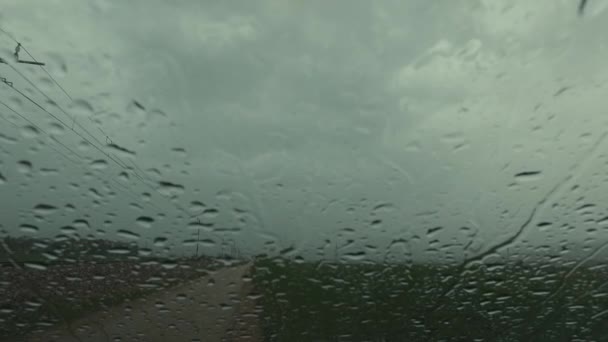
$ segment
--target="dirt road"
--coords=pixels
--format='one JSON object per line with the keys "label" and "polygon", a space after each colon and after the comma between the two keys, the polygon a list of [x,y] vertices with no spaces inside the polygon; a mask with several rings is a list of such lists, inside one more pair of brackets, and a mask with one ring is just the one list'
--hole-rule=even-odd
{"label": "dirt road", "polygon": [[234,326],[235,315],[241,306],[241,301],[247,301],[247,293],[250,286],[244,278],[250,268],[250,263],[219,270],[208,276],[154,295],[125,303],[102,312],[94,313],[72,323],[70,327],[62,326],[43,334],[37,334],[24,339],[29,342],[50,341],[82,342],[137,341],[155,342],[160,341],[198,341],[205,342],[224,341],[228,330]]}

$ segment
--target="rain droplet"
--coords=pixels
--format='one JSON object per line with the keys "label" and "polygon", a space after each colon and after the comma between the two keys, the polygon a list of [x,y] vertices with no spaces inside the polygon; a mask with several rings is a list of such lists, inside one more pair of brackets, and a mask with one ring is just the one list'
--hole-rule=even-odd
{"label": "rain droplet", "polygon": [[129,180],[129,176],[128,173],[123,171],[119,175],[119,179],[122,181],[127,182]]}
{"label": "rain droplet", "polygon": [[194,239],[187,239],[183,240],[183,245],[186,246],[192,246],[196,245],[196,240]]}
{"label": "rain droplet", "polygon": [[32,168],[32,163],[29,161],[22,160],[18,162],[18,171],[24,174],[27,174],[31,172]]}
{"label": "rain droplet", "polygon": [[534,181],[539,180],[542,176],[542,171],[525,171],[515,174],[515,176],[516,180],[523,181]]}
{"label": "rain droplet", "polygon": [[54,121],[49,124],[49,131],[51,135],[62,135],[65,131],[65,127],[62,125]]}
{"label": "rain droplet", "polygon": [[107,168],[108,164],[107,160],[99,159],[91,162],[90,165],[91,168],[97,170],[102,170]]}
{"label": "rain droplet", "polygon": [[190,202],[190,211],[194,212],[194,213],[202,211],[206,208],[206,205],[203,203],[199,201],[194,201]]}
{"label": "rain droplet", "polygon": [[472,228],[464,226],[465,227],[461,227],[460,230],[461,233],[466,236],[471,237],[476,235],[476,233]]}
{"label": "rain droplet", "polygon": [[113,254],[118,254],[122,255],[131,253],[130,252],[129,249],[125,248],[111,248],[113,249],[108,249],[108,253]]}
{"label": "rain droplet", "polygon": [[79,229],[90,229],[90,225],[89,225],[88,221],[87,221],[83,219],[73,220],[73,226]]}
{"label": "rain droplet", "polygon": [[150,168],[146,170],[151,176],[151,177],[156,179],[160,179],[162,176],[161,172],[156,168]]}
{"label": "rain droplet", "polygon": [[90,188],[89,191],[89,193],[93,198],[98,200],[103,198],[103,197],[96,189],[92,188]]}
{"label": "rain droplet", "polygon": [[343,256],[343,258],[349,261],[361,261],[365,259],[366,253],[362,251],[360,252],[356,252],[348,253]]}
{"label": "rain droplet", "polygon": [[6,179],[0,171],[0,185],[4,184],[8,181]]}
{"label": "rain droplet", "polygon": [[34,138],[38,137],[40,133],[38,129],[35,127],[31,125],[26,125],[21,129],[21,133],[23,137],[28,138]]}
{"label": "rain droplet", "polygon": [[444,228],[440,226],[438,227],[429,228],[427,231],[427,235],[432,235],[438,232]]}
{"label": "rain droplet", "polygon": [[216,242],[211,239],[203,239],[199,241],[201,245],[202,246],[206,248],[211,248],[215,246],[216,244]]}
{"label": "rain droplet", "polygon": [[154,223],[154,219],[150,217],[145,216],[141,216],[136,219],[136,222],[141,226],[145,228],[151,228],[152,224]]}
{"label": "rain droplet", "polygon": [[53,213],[57,210],[57,208],[51,205],[47,204],[39,204],[34,207],[34,212],[39,215],[49,215]]}
{"label": "rain droplet", "polygon": [[3,134],[0,134],[0,141],[4,142],[8,144],[13,144],[17,143],[17,139],[12,137],[7,136]]}
{"label": "rain droplet", "polygon": [[538,226],[539,230],[544,231],[551,228],[552,223],[550,222],[543,222],[545,221],[537,223],[537,228]]}
{"label": "rain droplet", "polygon": [[150,113],[149,117],[154,120],[154,119],[159,118],[166,118],[167,116],[167,114],[161,110],[159,109],[152,109],[150,112]]}
{"label": "rain droplet", "polygon": [[23,224],[21,225],[20,226],[20,230],[25,233],[37,233],[39,230],[40,229],[36,226],[27,224]]}
{"label": "rain droplet", "polygon": [[139,102],[137,100],[133,100],[131,104],[132,105],[133,105],[139,109],[140,110],[144,111],[146,110],[144,106]]}
{"label": "rain droplet", "polygon": [[588,214],[592,213],[596,206],[593,204],[585,204],[575,209],[576,211],[577,212],[581,214]]}
{"label": "rain droplet", "polygon": [[40,174],[43,176],[48,176],[55,175],[59,173],[57,169],[45,168],[41,168],[40,170]]}
{"label": "rain droplet", "polygon": [[28,263],[24,263],[24,265],[27,269],[28,268],[36,270],[46,270],[47,268],[46,266],[40,263],[36,263],[30,262]]}
{"label": "rain droplet", "polygon": [[181,157],[185,157],[187,156],[186,151],[184,148],[179,147],[176,147],[172,148],[172,151],[179,155]]}
{"label": "rain droplet", "polygon": [[177,267],[179,265],[175,262],[170,261],[166,261],[161,264],[162,269],[163,268],[168,269],[173,269]]}
{"label": "rain droplet", "polygon": [[202,215],[202,218],[207,219],[213,219],[217,217],[219,213],[217,209],[213,208],[207,208],[209,209],[205,209],[201,215]]}
{"label": "rain droplet", "polygon": [[60,228],[60,231],[65,234],[74,234],[78,231],[77,230],[75,227],[71,226],[65,226]]}
{"label": "rain droplet", "polygon": [[183,194],[185,189],[183,185],[178,184],[165,181],[159,181],[158,183],[160,187],[159,191],[164,195],[169,196],[179,195]]}
{"label": "rain droplet", "polygon": [[125,238],[130,239],[136,240],[140,238],[140,235],[128,230],[118,230],[117,232],[117,236],[118,235]]}
{"label": "rain droplet", "polygon": [[193,229],[201,229],[201,230],[209,232],[213,230],[214,225],[213,223],[196,221],[195,222],[191,222],[188,224],[188,228]]}
{"label": "rain droplet", "polygon": [[108,149],[110,149],[115,152],[121,155],[122,156],[128,157],[132,157],[136,155],[136,153],[135,152],[124,147],[118,145],[114,143],[110,143],[108,144],[107,145]]}
{"label": "rain droplet", "polygon": [[166,242],[168,239],[165,237],[158,237],[154,239],[154,245],[158,247],[163,247]]}
{"label": "rain droplet", "polygon": [[372,209],[372,210],[375,215],[378,212],[383,211],[390,212],[394,210],[394,206],[390,203],[381,203],[377,205]]}
{"label": "rain droplet", "polygon": [[152,251],[150,249],[146,248],[142,248],[138,250],[138,254],[141,256],[148,256],[152,254]]}
{"label": "rain droplet", "polygon": [[141,210],[139,211],[143,210],[143,207],[137,203],[132,203],[130,204],[131,208],[138,210]]}

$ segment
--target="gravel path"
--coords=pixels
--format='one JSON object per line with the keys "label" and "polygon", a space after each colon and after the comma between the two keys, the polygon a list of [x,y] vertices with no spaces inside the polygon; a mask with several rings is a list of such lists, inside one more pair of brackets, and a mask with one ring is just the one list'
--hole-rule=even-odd
{"label": "gravel path", "polygon": [[[246,264],[218,270],[210,275],[151,296],[124,303],[105,311],[94,313],[72,323],[69,328],[63,326],[48,332],[27,337],[25,341],[33,342],[44,341],[88,342],[143,341],[149,342],[164,341],[195,341],[208,342],[232,340],[228,335],[233,335],[236,321],[241,318],[243,307],[247,312],[253,304],[249,294],[251,285],[245,276],[250,270],[251,264]],[[249,341],[258,340],[255,326],[248,329]]]}

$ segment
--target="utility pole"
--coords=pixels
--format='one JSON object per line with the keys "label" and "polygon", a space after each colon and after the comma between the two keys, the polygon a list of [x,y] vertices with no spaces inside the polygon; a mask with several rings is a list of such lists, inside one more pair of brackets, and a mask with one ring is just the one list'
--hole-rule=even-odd
{"label": "utility pole", "polygon": [[197,229],[197,235],[196,252],[196,258],[198,258],[199,245],[200,235],[200,229]]}
{"label": "utility pole", "polygon": [[[34,60],[35,61],[30,61],[22,60],[19,58],[19,54],[22,46],[19,42],[15,49],[14,53],[15,61],[18,63],[36,65],[41,66],[45,66],[45,63]],[[8,64],[4,59],[0,58],[0,63],[7,64]]]}
{"label": "utility pole", "polygon": [[335,243],[334,258],[337,263],[339,261],[338,254],[338,244],[337,237]]}

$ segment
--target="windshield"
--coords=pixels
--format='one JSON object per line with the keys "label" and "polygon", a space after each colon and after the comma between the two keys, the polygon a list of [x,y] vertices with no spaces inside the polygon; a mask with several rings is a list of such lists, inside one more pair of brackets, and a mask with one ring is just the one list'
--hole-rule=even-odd
{"label": "windshield", "polygon": [[0,341],[602,341],[608,339],[608,210],[603,197],[608,192],[606,90],[608,75],[606,0],[323,1],[275,0],[221,2],[140,0],[68,0],[60,1],[4,0],[0,20]]}

